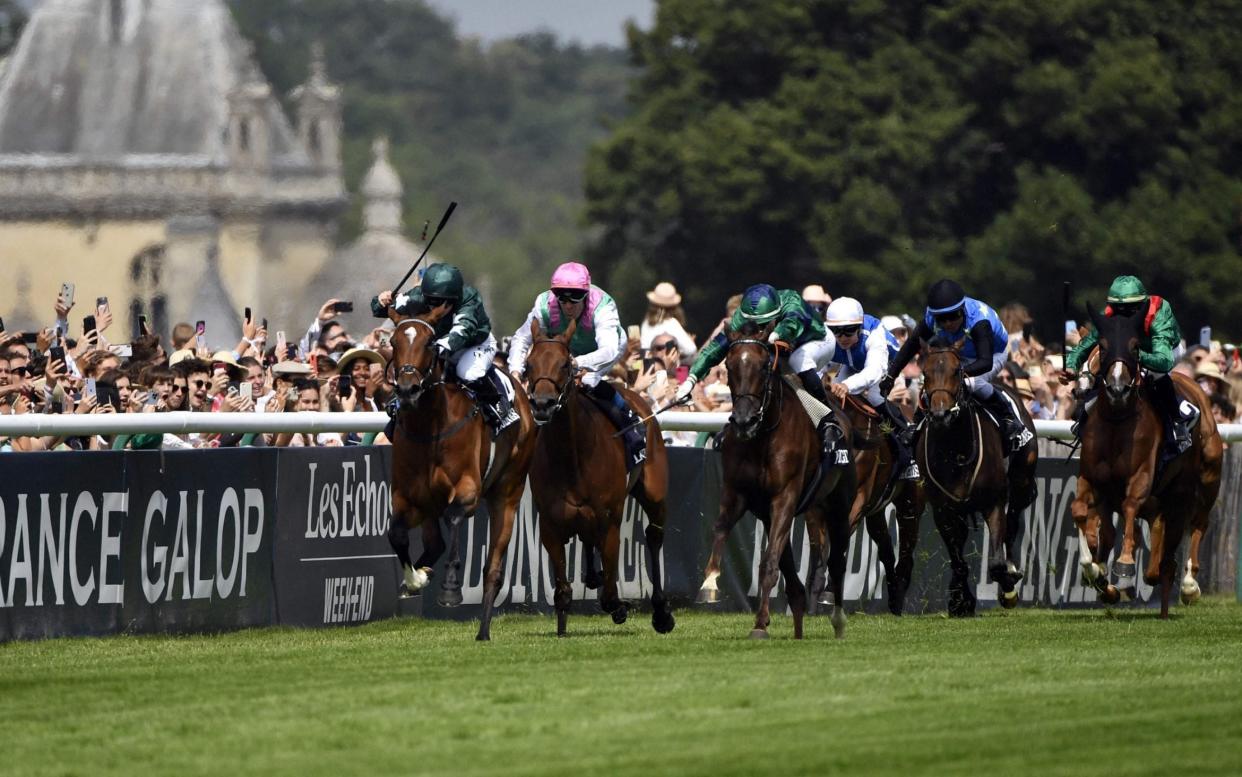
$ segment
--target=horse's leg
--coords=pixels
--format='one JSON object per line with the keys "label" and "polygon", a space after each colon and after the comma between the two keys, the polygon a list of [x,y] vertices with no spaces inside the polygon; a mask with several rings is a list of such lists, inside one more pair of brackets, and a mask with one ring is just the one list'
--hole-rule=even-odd
{"label": "horse's leg", "polygon": [[1021,578],[1010,556],[1012,543],[1009,537],[1008,516],[1003,502],[993,505],[987,517],[987,523],[989,531],[989,576],[998,586],[998,599],[1004,609],[1011,609],[1017,606],[1018,600],[1016,584]]}
{"label": "horse's leg", "polygon": [[445,512],[444,517],[449,527],[448,545],[449,557],[445,565],[445,576],[436,600],[439,605],[445,607],[458,607],[463,600],[461,591],[462,587],[461,573],[462,565],[459,537],[464,515],[463,508],[457,504],[450,504]]}
{"label": "horse's leg", "polygon": [[788,486],[771,500],[770,513],[763,518],[769,541],[759,570],[759,604],[756,614],[754,627],[751,634],[752,638],[767,638],[770,621],[770,597],[778,579],[780,556],[788,543],[793,521],[793,511],[798,489]]}
{"label": "horse's leg", "polygon": [[417,594],[425,587],[429,579],[430,565],[424,568],[421,564],[426,556],[428,546],[424,543],[424,554],[419,558],[420,566],[416,567],[411,561],[409,547],[409,528],[411,524],[416,525],[420,522],[416,512],[407,505],[402,504],[399,512],[395,509],[387,531],[387,538],[401,565],[402,577],[398,591],[399,598],[408,598]]}
{"label": "horse's leg", "polygon": [[476,639],[480,641],[490,641],[490,626],[495,600],[504,571],[505,561],[522,492],[521,487],[514,492],[503,494],[495,494],[488,499],[488,509],[490,522],[489,559],[485,574],[480,627]]}
{"label": "horse's leg", "polygon": [[722,489],[719,512],[714,531],[714,538],[711,553],[705,569],[704,579],[696,600],[699,604],[719,602],[720,598],[717,580],[721,572],[721,561],[728,536],[732,529],[744,512],[744,501],[740,493],[730,487],[726,481]]}
{"label": "horse's leg", "polygon": [[1210,510],[1202,510],[1198,504],[1192,516],[1185,571],[1180,586],[1180,602],[1185,605],[1191,605],[1197,602],[1202,594],[1197,579],[1200,567],[1199,560],[1199,550],[1201,542],[1207,527]]}
{"label": "horse's leg", "polygon": [[[807,589],[799,578],[797,562],[794,557],[791,543],[786,542],[785,546],[780,556],[779,567],[785,582],[786,596],[794,622],[794,639],[803,639],[804,616],[806,612],[808,603]],[[812,520],[808,511],[807,521]]]}
{"label": "horse's leg", "polygon": [[[899,488],[899,497],[894,500],[898,533],[898,559],[895,571],[895,585],[889,588],[889,609],[898,616],[904,609],[904,602],[911,583],[914,561],[913,554],[918,541],[919,525],[925,505],[920,485],[914,482],[907,482]],[[895,610],[893,601],[895,588],[898,598],[898,604]]]}
{"label": "horse's leg", "polygon": [[950,617],[961,617],[973,615],[975,611],[976,600],[969,588],[969,568],[964,556],[963,547],[968,534],[966,519],[956,511],[943,507],[935,507],[933,511],[936,527],[944,542],[950,558],[951,575],[949,585],[948,608]]}
{"label": "horse's leg", "polygon": [[844,583],[847,569],[849,542],[852,530],[848,517],[850,493],[853,489],[844,484],[830,492],[823,514],[828,540],[828,568],[833,594],[834,602],[830,618],[836,639],[841,639],[845,636],[846,620],[844,605]]}
{"label": "horse's leg", "polygon": [[1135,558],[1135,550],[1137,546],[1136,523],[1140,509],[1147,497],[1147,490],[1142,484],[1151,482],[1142,474],[1135,474],[1127,487],[1127,493],[1121,504],[1121,514],[1124,526],[1121,549],[1112,569],[1116,585],[1126,599],[1133,599],[1135,595],[1135,584],[1137,573]]}
{"label": "horse's leg", "polygon": [[559,520],[551,515],[540,515],[540,540],[548,556],[554,577],[554,602],[557,618],[557,637],[566,637],[567,622],[572,595],[572,588],[568,578],[565,551],[565,543],[570,538],[561,533],[560,526],[566,525],[563,517]]}
{"label": "horse's leg", "polygon": [[[825,520],[819,533],[821,539],[820,546],[824,551],[820,563],[814,567],[814,577],[809,582],[813,596],[813,601],[825,606],[835,606],[836,602],[827,584],[829,576],[827,571],[831,544],[828,539],[827,521]],[[859,523],[863,521],[863,511],[870,497],[870,489],[875,486],[875,478],[871,477],[868,485],[864,483],[858,486],[849,509],[849,534],[852,535]],[[872,525],[871,517],[867,515],[867,524],[869,536]],[[886,580],[892,571],[890,566],[886,564]],[[811,550],[816,550],[813,542]],[[808,522],[808,532],[810,527]]]}
{"label": "horse's leg", "polygon": [[882,505],[865,517],[867,532],[876,547],[878,558],[884,569],[889,611],[895,615],[901,616],[904,601],[904,590],[897,572],[897,561],[893,546],[893,540],[888,528],[885,511]]}
{"label": "horse's leg", "polygon": [[809,568],[809,578],[807,582],[808,596],[808,614],[816,614],[820,605],[827,607],[833,606],[833,599],[828,580],[828,542],[826,524],[822,521],[817,523],[807,520],[806,527],[808,535],[810,563]]}
{"label": "horse's leg", "polygon": [[599,568],[596,547],[591,543],[585,541],[582,545],[583,549],[582,561],[583,573],[583,585],[590,590],[597,590],[603,583],[603,576]]}
{"label": "horse's leg", "polygon": [[675,620],[668,602],[663,591],[662,548],[664,539],[667,508],[663,499],[655,500],[649,498],[644,490],[640,490],[635,496],[647,517],[649,523],[644,531],[649,560],[652,588],[651,602],[653,610],[652,615],[652,625],[657,632],[662,634],[671,632],[675,626]]}
{"label": "horse's leg", "polygon": [[1089,480],[1080,476],[1077,481],[1076,495],[1071,507],[1071,513],[1079,533],[1079,559],[1082,581],[1097,591],[1098,598],[1107,604],[1116,603],[1120,598],[1119,590],[1108,581],[1107,556],[1112,550],[1115,534],[1110,515],[1108,520],[1102,520],[1100,501]]}
{"label": "horse's leg", "polygon": [[1143,578],[1150,586],[1159,583],[1161,599],[1161,619],[1168,619],[1170,597],[1176,570],[1176,554],[1184,528],[1184,517],[1175,514],[1171,519],[1161,512],[1151,518],[1151,540],[1150,556]]}
{"label": "horse's leg", "polygon": [[614,623],[622,625],[628,618],[628,605],[619,598],[617,581],[620,546],[620,521],[622,506],[618,505],[607,518],[608,522],[601,544],[601,560],[603,567],[604,583],[600,598],[601,608],[612,616]]}

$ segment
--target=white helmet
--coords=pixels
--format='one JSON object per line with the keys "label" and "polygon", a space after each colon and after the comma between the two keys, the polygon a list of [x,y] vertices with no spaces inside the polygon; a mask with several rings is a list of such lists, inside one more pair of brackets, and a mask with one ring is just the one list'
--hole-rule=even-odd
{"label": "white helmet", "polygon": [[831,302],[825,313],[825,323],[828,327],[856,325],[862,325],[864,318],[864,314],[862,306],[856,299],[848,297],[838,297]]}

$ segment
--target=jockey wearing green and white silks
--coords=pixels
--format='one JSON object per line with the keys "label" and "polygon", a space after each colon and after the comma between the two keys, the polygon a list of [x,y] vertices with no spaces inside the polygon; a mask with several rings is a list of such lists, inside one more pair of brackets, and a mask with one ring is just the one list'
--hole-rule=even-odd
{"label": "jockey wearing green and white silks", "polygon": [[569,343],[569,349],[579,370],[583,371],[582,383],[594,389],[623,355],[625,336],[616,303],[605,291],[590,283],[589,271],[579,263],[565,263],[552,276],[552,289],[541,293],[522,325],[513,333],[508,356],[509,372],[519,375],[523,373],[531,342],[531,323],[536,320],[545,334],[553,336],[564,332],[571,320],[566,308],[576,311],[577,328]]}
{"label": "jockey wearing green and white silks", "polygon": [[627,455],[627,468],[631,469],[645,458],[645,429],[625,399],[605,377],[623,354],[626,340],[616,303],[605,291],[592,284],[588,268],[578,262],[568,262],[559,266],[553,273],[549,289],[538,296],[531,311],[512,337],[508,357],[508,368],[513,375],[520,377],[524,372],[532,341],[531,323],[537,321],[546,336],[555,336],[565,332],[572,320],[578,323],[568,345],[582,383],[618,429],[623,429]]}

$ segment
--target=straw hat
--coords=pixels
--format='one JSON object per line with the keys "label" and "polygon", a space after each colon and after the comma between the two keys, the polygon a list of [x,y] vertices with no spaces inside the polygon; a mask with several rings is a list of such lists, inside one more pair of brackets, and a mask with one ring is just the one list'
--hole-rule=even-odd
{"label": "straw hat", "polygon": [[647,292],[646,296],[652,304],[662,307],[673,307],[679,305],[682,299],[681,295],[677,292],[676,288],[671,282],[659,282],[652,291]]}
{"label": "straw hat", "polygon": [[168,358],[168,366],[171,367],[185,360],[195,358],[195,352],[191,349],[186,348],[174,351]]}
{"label": "straw hat", "polygon": [[1014,382],[1016,390],[1021,397],[1028,400],[1034,399],[1034,393],[1029,378],[1016,378]]}
{"label": "straw hat", "polygon": [[805,287],[800,294],[803,300],[809,303],[831,303],[833,298],[825,290],[822,285],[816,284],[812,284]]}
{"label": "straw hat", "polygon": [[246,370],[240,365],[232,352],[225,350],[215,352],[211,357],[209,361],[213,366],[217,364],[224,364],[230,377],[239,378],[246,374]]}
{"label": "straw hat", "polygon": [[349,367],[351,362],[359,359],[363,359],[373,364],[378,364],[382,365],[386,362],[381,355],[375,351],[364,347],[354,347],[342,353],[337,361],[338,371],[343,372]]}
{"label": "straw hat", "polygon": [[293,376],[307,376],[312,374],[309,365],[300,362],[292,361],[283,361],[274,365],[271,369],[273,374]]}

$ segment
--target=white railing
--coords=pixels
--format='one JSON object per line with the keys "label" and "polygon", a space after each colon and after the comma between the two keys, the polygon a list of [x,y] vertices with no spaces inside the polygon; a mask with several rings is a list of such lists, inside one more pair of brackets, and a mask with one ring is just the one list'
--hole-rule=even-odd
{"label": "white railing", "polygon": [[[349,413],[304,412],[274,413],[170,413],[73,415],[31,414],[0,416],[0,436],[61,436],[169,433],[176,434],[199,433],[262,433],[381,432],[389,419],[383,412]],[[703,413],[671,411],[657,416],[661,428],[673,431],[716,432],[727,423],[729,413]],[[1041,438],[1070,439],[1069,421],[1036,421],[1036,432]],[[1242,424],[1227,424],[1219,427],[1224,440],[1228,442],[1242,441]]]}

